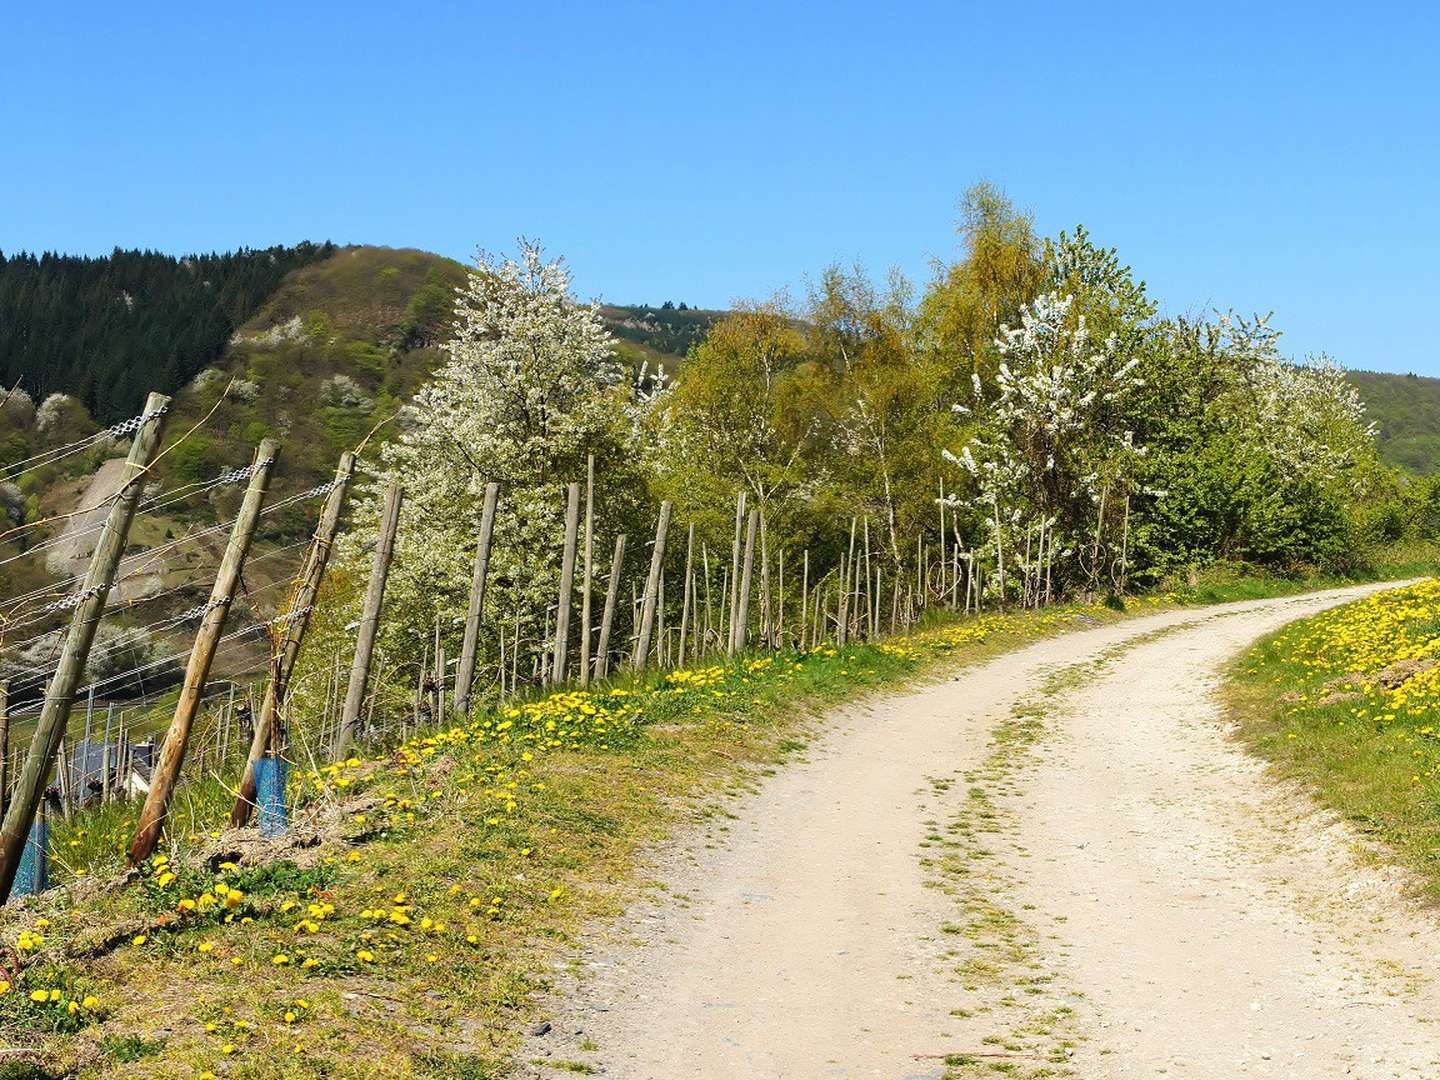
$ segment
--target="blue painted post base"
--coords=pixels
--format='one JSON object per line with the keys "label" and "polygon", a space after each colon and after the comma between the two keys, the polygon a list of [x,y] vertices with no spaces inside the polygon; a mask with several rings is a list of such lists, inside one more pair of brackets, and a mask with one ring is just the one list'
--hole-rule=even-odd
{"label": "blue painted post base", "polygon": [[288,830],[286,800],[286,789],[288,777],[288,761],[272,755],[263,755],[256,763],[255,770],[256,792],[259,831],[263,837],[270,838],[285,834]]}
{"label": "blue painted post base", "polygon": [[48,888],[48,823],[43,817],[32,824],[29,836],[23,850],[21,860],[11,895],[20,896],[38,894]]}

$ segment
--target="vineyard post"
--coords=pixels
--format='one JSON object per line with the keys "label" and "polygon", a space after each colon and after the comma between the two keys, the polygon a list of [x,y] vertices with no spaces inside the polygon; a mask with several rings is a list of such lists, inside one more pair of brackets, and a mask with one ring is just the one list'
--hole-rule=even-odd
{"label": "vineyard post", "polygon": [[766,648],[770,647],[773,630],[773,614],[771,600],[769,564],[768,557],[768,540],[765,515],[762,510],[759,519],[759,544],[761,568],[760,578],[761,590],[761,638]]}
{"label": "vineyard post", "polygon": [[619,589],[620,571],[622,567],[626,540],[624,533],[617,535],[611,566],[595,659],[595,668],[597,680],[605,678],[608,672],[609,644]]}
{"label": "vineyard post", "polygon": [[59,744],[56,773],[60,804],[63,819],[68,822],[72,815],[71,800],[72,772],[71,767],[72,760],[65,740],[62,736]]}
{"label": "vineyard post", "polygon": [[498,495],[498,484],[493,482],[486,485],[480,532],[477,542],[461,656],[456,678],[455,693],[455,711],[462,716],[468,713],[476,663],[479,634],[482,617]]}
{"label": "vineyard post", "polygon": [[576,481],[568,485],[560,590],[556,618],[553,657],[552,682],[561,683],[566,675],[571,603],[573,592],[579,512],[580,486]]}
{"label": "vineyard post", "polygon": [[730,617],[727,652],[733,654],[737,647],[738,631],[736,615],[738,606],[742,533],[745,516],[746,492],[742,489],[737,495],[735,526],[732,547],[732,560],[728,584],[728,593]]}
{"label": "vineyard post", "polygon": [[164,740],[129,851],[129,863],[136,866],[151,856],[162,834],[170,800],[181,771],[195,717],[198,712],[213,661],[265,498],[279,445],[272,439],[263,439],[257,450],[248,484],[195,638],[175,711]]}
{"label": "vineyard post", "polygon": [[785,630],[784,608],[785,602],[785,548],[782,542],[778,552],[777,608],[776,623],[777,627],[774,640],[776,649],[784,648]]}
{"label": "vineyard post", "polygon": [[291,604],[288,608],[284,634],[279,651],[272,661],[272,672],[254,728],[254,732],[230,820],[232,827],[243,827],[248,821],[256,803],[255,763],[264,755],[276,749],[280,732],[278,713],[286,698],[290,676],[301,649],[312,609],[320,587],[337,532],[345,494],[354,471],[355,454],[348,451],[342,454]]}
{"label": "vineyard post", "polygon": [[849,554],[842,553],[841,575],[839,581],[839,596],[837,604],[837,645],[842,648],[847,644],[849,615],[848,608],[851,567],[854,557],[857,523],[856,518],[852,517],[850,527]]}
{"label": "vineyard post", "polygon": [[678,662],[682,667],[685,663],[687,636],[690,632],[692,612],[692,589],[693,553],[695,534],[695,523],[691,521],[688,528],[686,552],[682,590],[682,617],[679,631]]}
{"label": "vineyard post", "polygon": [[736,628],[735,637],[735,651],[742,651],[746,648],[748,633],[749,607],[752,583],[759,514],[758,510],[752,509],[749,513],[744,551],[744,557],[738,593],[738,603],[734,618]]}
{"label": "vineyard post", "polygon": [[104,741],[102,749],[102,804],[110,803],[112,796],[112,773],[114,769],[114,756],[111,750],[111,737],[114,706],[112,702],[107,708]]}
{"label": "vineyard post", "polygon": [[[869,522],[868,515],[864,518],[863,527],[863,553],[862,564],[865,583],[866,617],[864,621],[867,628],[865,632],[868,640],[874,640],[877,631],[875,616],[873,585],[873,577],[871,570]],[[859,599],[859,593],[857,589],[857,603]]]}
{"label": "vineyard post", "polygon": [[945,572],[946,560],[946,549],[945,490],[943,476],[939,482],[939,498],[938,502],[939,518],[939,563],[941,570],[941,577],[939,595],[942,605],[946,592]]}
{"label": "vineyard post", "polygon": [[371,573],[363,603],[361,618],[339,726],[332,753],[333,762],[342,759],[359,730],[361,711],[365,697],[389,569],[391,565],[403,494],[399,482],[392,482],[386,489]]}
{"label": "vineyard post", "polygon": [[632,658],[632,668],[637,671],[643,669],[648,657],[654,623],[656,605],[659,595],[666,539],[671,515],[671,501],[665,500],[661,505],[657,526],[650,570],[645,589],[639,635]]}
{"label": "vineyard post", "polygon": [[591,453],[587,458],[582,585],[579,669],[580,683],[583,688],[589,685],[591,674],[592,592],[593,584],[593,530],[595,456]]}
{"label": "vineyard post", "polygon": [[712,630],[712,604],[710,570],[708,554],[708,544],[702,540],[702,571],[704,580],[705,602],[705,621],[703,635],[698,637],[699,643],[697,655],[705,652],[709,647],[710,637]]}
{"label": "vineyard post", "polygon": [[79,597],[66,639],[11,800],[0,828],[0,905],[8,899],[31,828],[45,791],[45,782],[67,723],[76,689],[85,668],[91,646],[121,560],[132,521],[147,477],[159,446],[170,398],[157,393],[150,393],[126,461],[124,477],[98,539]]}
{"label": "vineyard post", "polygon": [[805,547],[803,557],[802,588],[802,608],[800,618],[800,640],[799,645],[802,650],[806,648],[809,611],[809,548]]}

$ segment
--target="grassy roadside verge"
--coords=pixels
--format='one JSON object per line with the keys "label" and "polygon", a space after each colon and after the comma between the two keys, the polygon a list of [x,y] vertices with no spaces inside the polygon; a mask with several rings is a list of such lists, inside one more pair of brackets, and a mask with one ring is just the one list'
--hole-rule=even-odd
{"label": "grassy roadside verge", "polygon": [[[252,834],[208,832],[229,803],[219,784],[186,793],[185,830],[130,887],[117,888],[118,846],[128,835],[127,807],[58,831],[61,887],[0,919],[0,981],[10,981],[0,1003],[0,1077],[119,1076],[170,1077],[499,1077],[552,962],[584,923],[622,908],[638,861],[658,838],[719,810],[719,800],[799,748],[826,705],[922,675],[934,665],[977,662],[1032,640],[1123,617],[1119,610],[1072,606],[945,622],[899,639],[655,675],[636,683],[556,694],[296,779],[302,807],[290,839],[265,845]],[[1174,592],[1131,604],[1141,614],[1189,599]]]}
{"label": "grassy roadside verge", "polygon": [[1426,901],[1440,902],[1440,580],[1433,578],[1409,587],[1387,591],[1293,624],[1264,639],[1234,664],[1228,692],[1231,709],[1244,741],[1286,776],[1296,779],[1367,838],[1375,841],[1413,874]]}

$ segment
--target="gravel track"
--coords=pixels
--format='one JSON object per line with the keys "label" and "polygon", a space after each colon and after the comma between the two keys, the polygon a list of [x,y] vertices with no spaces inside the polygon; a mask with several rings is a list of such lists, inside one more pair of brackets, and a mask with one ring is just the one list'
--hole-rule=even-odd
{"label": "gravel track", "polygon": [[[665,889],[592,935],[550,1006],[551,1030],[528,1039],[521,1057],[539,1077],[570,1061],[625,1080],[807,1080],[823,1078],[941,1078],[951,1057],[955,1076],[979,1075],[1002,1059],[1016,1076],[1365,1078],[1440,1077],[1440,946],[1435,920],[1404,900],[1403,881],[1365,857],[1351,833],[1271,777],[1227,735],[1214,692],[1222,665],[1250,642],[1285,623],[1375,590],[1367,585],[1290,598],[1159,613],[1038,642],[937,683],[851,707],[831,718],[805,753],[731,806],[732,821],[678,841],[653,868]],[[1017,715],[1039,718],[1025,745],[996,743]]]}

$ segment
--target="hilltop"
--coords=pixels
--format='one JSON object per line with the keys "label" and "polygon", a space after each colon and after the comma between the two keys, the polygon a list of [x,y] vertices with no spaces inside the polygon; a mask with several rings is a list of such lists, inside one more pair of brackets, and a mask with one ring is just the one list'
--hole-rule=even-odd
{"label": "hilltop", "polygon": [[1388,462],[1424,474],[1440,471],[1440,378],[1361,371],[1352,371],[1349,376],[1358,388],[1377,426],[1377,434],[1382,455]]}

